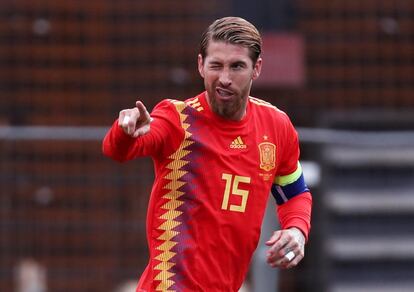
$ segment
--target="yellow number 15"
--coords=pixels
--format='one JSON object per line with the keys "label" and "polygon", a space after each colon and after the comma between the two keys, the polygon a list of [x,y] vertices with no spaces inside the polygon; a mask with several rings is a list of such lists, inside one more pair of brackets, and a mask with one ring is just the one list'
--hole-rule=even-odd
{"label": "yellow number 15", "polygon": [[[223,173],[221,178],[226,181],[223,199],[221,209],[239,212],[244,212],[246,207],[247,199],[249,194],[248,190],[239,189],[239,183],[250,183],[251,179],[250,177],[234,175]],[[229,200],[230,194],[235,195],[241,196],[241,205],[235,205],[231,204],[229,207]]]}

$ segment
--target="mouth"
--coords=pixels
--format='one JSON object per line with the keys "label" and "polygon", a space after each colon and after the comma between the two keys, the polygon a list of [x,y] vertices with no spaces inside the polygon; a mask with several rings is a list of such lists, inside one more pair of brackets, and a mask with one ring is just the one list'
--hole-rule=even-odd
{"label": "mouth", "polygon": [[216,94],[219,99],[223,101],[227,101],[231,99],[234,95],[234,92],[230,90],[221,88],[216,88]]}

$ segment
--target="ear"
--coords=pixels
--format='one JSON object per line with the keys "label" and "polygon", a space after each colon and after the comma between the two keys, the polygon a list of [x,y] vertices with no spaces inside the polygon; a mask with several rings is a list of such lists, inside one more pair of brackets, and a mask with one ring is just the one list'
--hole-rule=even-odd
{"label": "ear", "polygon": [[262,59],[263,58],[259,57],[254,66],[252,79],[254,80],[256,79],[260,76],[262,65]]}
{"label": "ear", "polygon": [[204,65],[203,67],[204,62],[203,58],[201,54],[198,54],[198,69],[199,73],[203,79],[204,77],[204,73],[203,69]]}

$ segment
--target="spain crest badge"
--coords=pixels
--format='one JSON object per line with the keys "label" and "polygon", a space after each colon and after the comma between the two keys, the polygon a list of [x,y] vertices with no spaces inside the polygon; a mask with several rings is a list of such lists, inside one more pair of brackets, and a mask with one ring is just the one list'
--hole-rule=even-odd
{"label": "spain crest badge", "polygon": [[268,142],[263,142],[258,145],[259,149],[260,157],[260,168],[266,171],[269,171],[275,168],[276,160],[276,147],[277,146],[272,143]]}

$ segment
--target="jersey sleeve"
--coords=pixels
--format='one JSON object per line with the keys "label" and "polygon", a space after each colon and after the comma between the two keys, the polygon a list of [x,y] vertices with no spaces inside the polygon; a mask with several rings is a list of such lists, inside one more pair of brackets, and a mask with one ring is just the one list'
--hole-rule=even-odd
{"label": "jersey sleeve", "polygon": [[287,116],[286,115],[284,120],[283,135],[283,140],[279,146],[279,151],[281,151],[280,156],[278,169],[277,173],[276,180],[281,180],[284,176],[289,175],[294,172],[297,168],[297,161],[298,163],[300,153],[299,148],[299,144],[298,135],[295,129]]}
{"label": "jersey sleeve", "polygon": [[121,162],[126,161],[143,156],[149,156],[158,158],[167,156],[174,152],[179,145],[184,135],[184,131],[180,125],[180,120],[177,112],[172,104],[169,100],[164,100],[156,106],[150,115],[153,119],[150,125],[150,130],[147,134],[134,138],[124,133],[122,129],[118,125],[118,120],[115,121],[103,140],[102,148],[105,155],[113,159]]}
{"label": "jersey sleeve", "polygon": [[312,201],[312,197],[310,192],[304,192],[288,201],[282,205],[277,206],[277,213],[282,229],[287,229],[293,227],[295,227],[302,231],[302,232],[307,242],[309,234],[311,227],[311,219]]}

